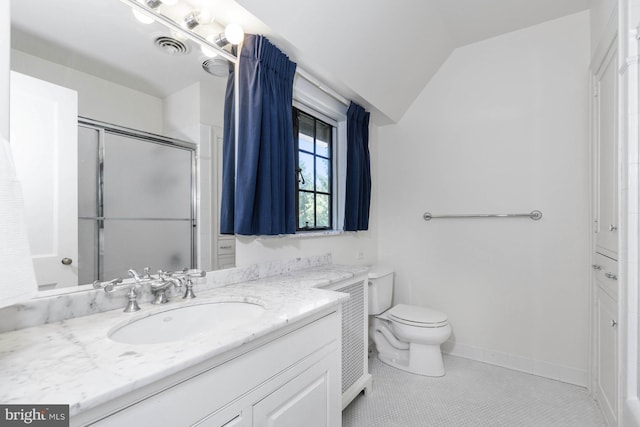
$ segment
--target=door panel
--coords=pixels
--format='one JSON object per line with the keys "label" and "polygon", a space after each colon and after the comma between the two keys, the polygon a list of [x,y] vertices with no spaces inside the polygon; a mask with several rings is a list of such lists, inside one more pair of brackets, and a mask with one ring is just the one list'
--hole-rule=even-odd
{"label": "door panel", "polygon": [[[41,289],[78,285],[77,166],[77,93],[72,90],[11,71],[11,143],[17,175],[23,187],[27,226],[34,267],[38,284]],[[71,264],[62,264],[63,259]]]}

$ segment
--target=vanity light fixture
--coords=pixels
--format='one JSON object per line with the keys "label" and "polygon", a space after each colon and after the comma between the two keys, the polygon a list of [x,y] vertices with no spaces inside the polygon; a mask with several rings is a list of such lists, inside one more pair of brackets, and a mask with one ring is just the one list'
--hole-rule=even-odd
{"label": "vanity light fixture", "polygon": [[[177,4],[181,0],[137,0],[138,2],[143,4],[151,9],[158,9],[162,5],[173,6]],[[153,18],[136,9],[133,9],[132,12],[135,18],[140,22],[144,24],[150,24],[154,22]]]}
{"label": "vanity light fixture", "polygon": [[[212,49],[203,45],[202,44],[201,49],[202,54],[209,58],[213,58],[217,56],[218,54],[217,52]],[[213,35],[209,35],[204,38],[211,43],[215,43],[215,36]]]}
{"label": "vanity light fixture", "polygon": [[230,43],[234,45],[240,44],[244,38],[244,32],[242,28],[239,24],[235,23],[231,23],[226,26],[224,32],[226,40]]}
{"label": "vanity light fixture", "polygon": [[[144,24],[150,24],[154,22],[153,18],[136,9],[132,9],[132,12],[135,18],[140,22]],[[137,0],[141,3],[152,9],[156,9],[162,4],[162,0]]]}
{"label": "vanity light fixture", "polygon": [[237,45],[243,41],[244,37],[244,32],[242,28],[239,24],[231,23],[226,26],[224,32],[219,34],[214,40],[207,38],[207,40],[212,41],[218,46],[222,48],[229,44]]}
{"label": "vanity light fixture", "polygon": [[192,30],[199,25],[204,25],[212,22],[213,18],[210,12],[206,9],[202,9],[200,10],[196,10],[192,11],[184,17],[184,24],[187,29]]}
{"label": "vanity light fixture", "polygon": [[204,55],[210,58],[221,57],[233,63],[237,61],[236,54],[224,48],[230,44],[236,45],[241,43],[244,38],[244,32],[241,26],[237,24],[227,25],[223,33],[216,35],[212,34],[214,27],[220,28],[220,26],[207,25],[214,21],[210,10],[206,8],[198,9],[190,9],[192,1],[180,0],[120,0],[132,7],[134,15],[142,22],[151,23],[156,21],[166,26],[172,31],[173,39],[178,42],[182,42],[188,40],[200,45]]}
{"label": "vanity light fixture", "polygon": [[[226,45],[231,44],[236,45],[242,42],[244,38],[244,32],[241,26],[235,23],[231,23],[226,26],[224,32],[217,35],[218,36],[209,35],[204,38],[211,43],[215,44],[219,47],[223,49]],[[201,49],[202,53],[209,58],[214,58],[219,54],[212,49],[202,46]]]}

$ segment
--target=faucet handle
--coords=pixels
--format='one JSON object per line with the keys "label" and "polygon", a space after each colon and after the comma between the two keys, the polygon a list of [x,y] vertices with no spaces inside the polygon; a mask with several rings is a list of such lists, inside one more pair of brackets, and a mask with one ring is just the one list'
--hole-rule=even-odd
{"label": "faucet handle", "polygon": [[129,276],[135,280],[137,282],[141,280],[140,276],[136,270],[134,269],[129,269],[128,272]]}
{"label": "faucet handle", "polygon": [[121,278],[117,278],[106,282],[101,282],[98,280],[94,281],[93,284],[94,289],[103,289],[107,293],[113,292],[117,287],[117,285],[121,284],[123,281]]}
{"label": "faucet handle", "polygon": [[150,273],[150,268],[146,266],[143,270],[143,274],[141,275],[134,269],[129,269],[128,272],[129,276],[133,278],[136,282],[136,283],[140,282],[144,280],[153,280],[153,278]]}

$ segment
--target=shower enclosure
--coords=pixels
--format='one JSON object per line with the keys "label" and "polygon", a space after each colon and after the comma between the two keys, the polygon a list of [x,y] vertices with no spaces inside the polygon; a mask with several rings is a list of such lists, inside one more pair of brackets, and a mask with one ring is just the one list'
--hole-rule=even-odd
{"label": "shower enclosure", "polygon": [[196,257],[195,186],[195,145],[185,142],[81,118],[78,129],[78,275],[80,284],[126,276],[129,268],[140,271],[149,266],[151,271],[195,268]]}

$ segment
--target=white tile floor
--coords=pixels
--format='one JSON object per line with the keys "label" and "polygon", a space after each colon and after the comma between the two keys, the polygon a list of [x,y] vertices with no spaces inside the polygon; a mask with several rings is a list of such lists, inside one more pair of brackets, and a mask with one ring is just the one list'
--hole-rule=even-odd
{"label": "white tile floor", "polygon": [[584,388],[532,375],[453,356],[445,356],[446,376],[439,378],[432,378],[412,375],[385,365],[373,356],[369,359],[370,371],[373,376],[373,388],[371,393],[357,397],[343,412],[343,427],[396,427],[458,426],[552,427],[577,427],[606,426],[598,408]]}

